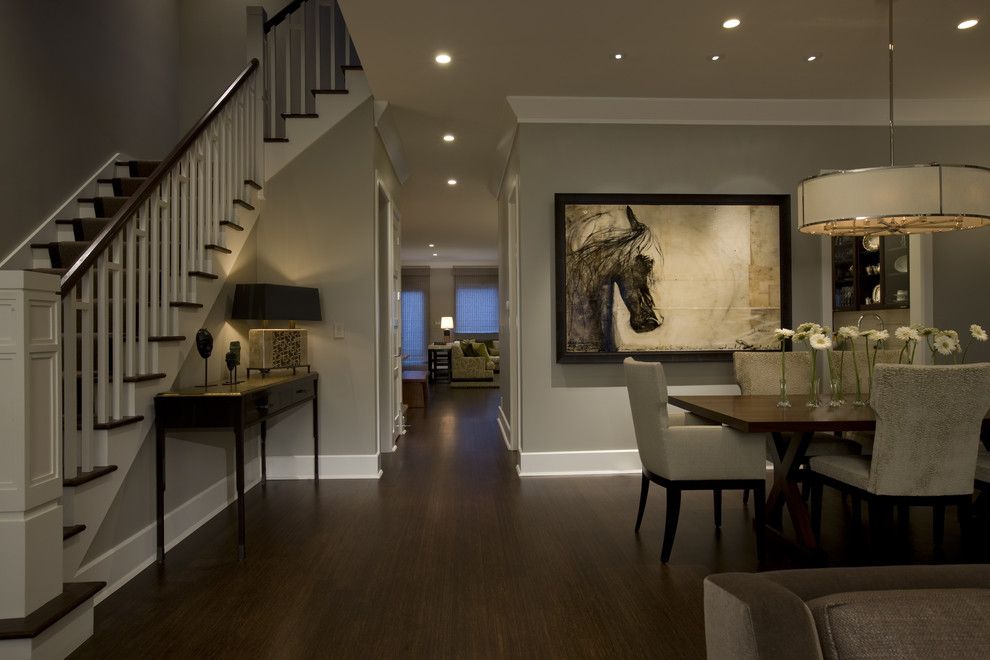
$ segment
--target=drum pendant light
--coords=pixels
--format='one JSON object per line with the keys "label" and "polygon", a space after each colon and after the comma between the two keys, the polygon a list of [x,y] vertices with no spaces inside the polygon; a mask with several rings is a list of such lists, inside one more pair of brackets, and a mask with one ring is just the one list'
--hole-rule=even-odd
{"label": "drum pendant light", "polygon": [[889,128],[890,166],[830,172],[807,178],[799,183],[797,191],[797,215],[798,229],[805,233],[835,236],[890,235],[940,232],[981,227],[990,224],[990,168],[980,166],[932,164],[899,166],[894,164],[893,74],[894,70],[893,0],[889,0],[888,15],[889,43]]}

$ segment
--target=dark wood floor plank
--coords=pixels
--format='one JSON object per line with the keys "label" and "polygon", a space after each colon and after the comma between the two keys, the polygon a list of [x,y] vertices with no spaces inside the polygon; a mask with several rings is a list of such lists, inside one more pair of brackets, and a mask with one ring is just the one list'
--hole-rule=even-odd
{"label": "dark wood floor plank", "polygon": [[[495,424],[498,390],[455,390],[435,385],[429,408],[410,411],[410,430],[395,453],[383,456],[384,477],[377,480],[270,481],[247,492],[248,558],[242,563],[235,560],[236,510],[231,506],[172,550],[164,567],[151,566],[96,608],[96,634],[72,657],[211,658],[401,658],[488,657],[705,658],[702,580],[711,572],[757,570],[751,506],[744,509],[740,492],[725,492],[722,529],[713,528],[711,493],[686,491],[670,565],[659,564],[665,500],[662,488],[652,488],[639,536],[633,533],[640,486],[640,475],[569,478],[518,478],[515,456],[506,450]],[[823,545],[833,563],[879,563],[848,529],[851,511],[826,489]],[[925,563],[934,560],[929,513],[919,509],[899,546],[904,554],[883,561]],[[796,568],[814,562],[781,543],[769,542],[768,568]],[[943,561],[972,561],[987,548],[962,552],[954,516],[948,516]]]}

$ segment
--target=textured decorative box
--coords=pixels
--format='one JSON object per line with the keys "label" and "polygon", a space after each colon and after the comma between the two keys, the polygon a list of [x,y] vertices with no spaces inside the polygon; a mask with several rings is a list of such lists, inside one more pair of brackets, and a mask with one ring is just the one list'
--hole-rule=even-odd
{"label": "textured decorative box", "polygon": [[249,363],[252,369],[260,369],[265,370],[298,366],[308,364],[308,329],[268,329],[249,329]]}

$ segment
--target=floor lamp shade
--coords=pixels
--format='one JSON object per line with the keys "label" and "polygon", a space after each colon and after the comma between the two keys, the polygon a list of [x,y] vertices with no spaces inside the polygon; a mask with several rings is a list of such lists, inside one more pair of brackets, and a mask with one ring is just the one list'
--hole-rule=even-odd
{"label": "floor lamp shade", "polygon": [[883,235],[938,232],[974,228],[990,224],[990,169],[975,165],[920,165],[881,167],[828,173],[806,179],[799,184],[797,193],[798,227],[801,232],[836,236],[876,234]]}
{"label": "floor lamp shade", "polygon": [[265,328],[249,330],[249,367],[265,372],[271,369],[296,367],[308,364],[308,330],[295,328],[295,321],[322,321],[322,316],[318,289],[314,288],[283,285],[251,283],[236,285],[231,319],[258,320],[268,323],[274,321],[288,321],[289,328]]}

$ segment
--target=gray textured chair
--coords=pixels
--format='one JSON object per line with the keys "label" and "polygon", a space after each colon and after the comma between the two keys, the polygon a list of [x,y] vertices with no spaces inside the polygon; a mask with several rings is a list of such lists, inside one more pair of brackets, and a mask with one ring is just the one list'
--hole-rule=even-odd
{"label": "gray textured chair", "polygon": [[[767,352],[738,351],[733,353],[733,362],[735,378],[743,395],[779,395],[781,364],[781,351]],[[787,385],[789,394],[808,395],[810,388],[810,351],[788,352],[785,361]],[[833,434],[815,434],[808,446],[805,456],[860,454],[860,447],[857,443],[837,437]],[[748,490],[744,494],[744,503],[748,502]]]}
{"label": "gray textured chair", "polygon": [[816,528],[820,527],[822,484],[828,485],[866,499],[870,506],[871,522],[885,516],[891,505],[912,506],[933,506],[935,513],[934,535],[937,544],[941,539],[945,504],[960,506],[960,521],[968,521],[971,504],[982,420],[990,406],[990,363],[968,365],[934,366],[879,364],[875,370],[870,402],[877,419],[873,456],[825,456],[812,458],[810,468],[815,478],[812,493],[812,516]]}
{"label": "gray textured chair", "polygon": [[960,565],[952,566],[902,566],[814,569],[764,572],[759,574],[729,573],[710,575],[704,582],[705,629],[708,660],[827,660],[850,658],[914,658],[964,660],[990,657],[990,565]]}
{"label": "gray textured chair", "polygon": [[981,449],[978,454],[975,475],[975,483],[984,490],[990,489],[990,452]]}
{"label": "gray textured chair", "polygon": [[[841,381],[845,399],[850,402],[854,400],[856,389],[856,373],[853,368],[853,350],[833,351],[833,363],[837,372],[841,362]],[[860,378],[860,391],[863,397],[868,399],[870,392],[870,381],[865,349],[860,341],[860,345],[855,354],[855,363],[858,367]],[[872,453],[874,437],[872,433],[854,433],[846,436],[861,446],[861,453],[868,455]],[[880,349],[876,356],[875,364],[897,364],[900,356],[900,349]],[[871,357],[873,352],[871,348]]]}
{"label": "gray textured chair", "polygon": [[763,547],[765,485],[765,451],[763,435],[740,433],[728,427],[709,425],[689,414],[675,416],[668,413],[667,386],[662,364],[624,360],[624,368],[637,445],[643,469],[640,499],[635,528],[638,534],[642,520],[651,481],[667,489],[666,521],[660,561],[666,563],[670,557],[679,515],[682,490],[713,490],[716,527],[721,525],[721,490],[752,488],[757,495],[755,518],[758,557],[762,559]]}

